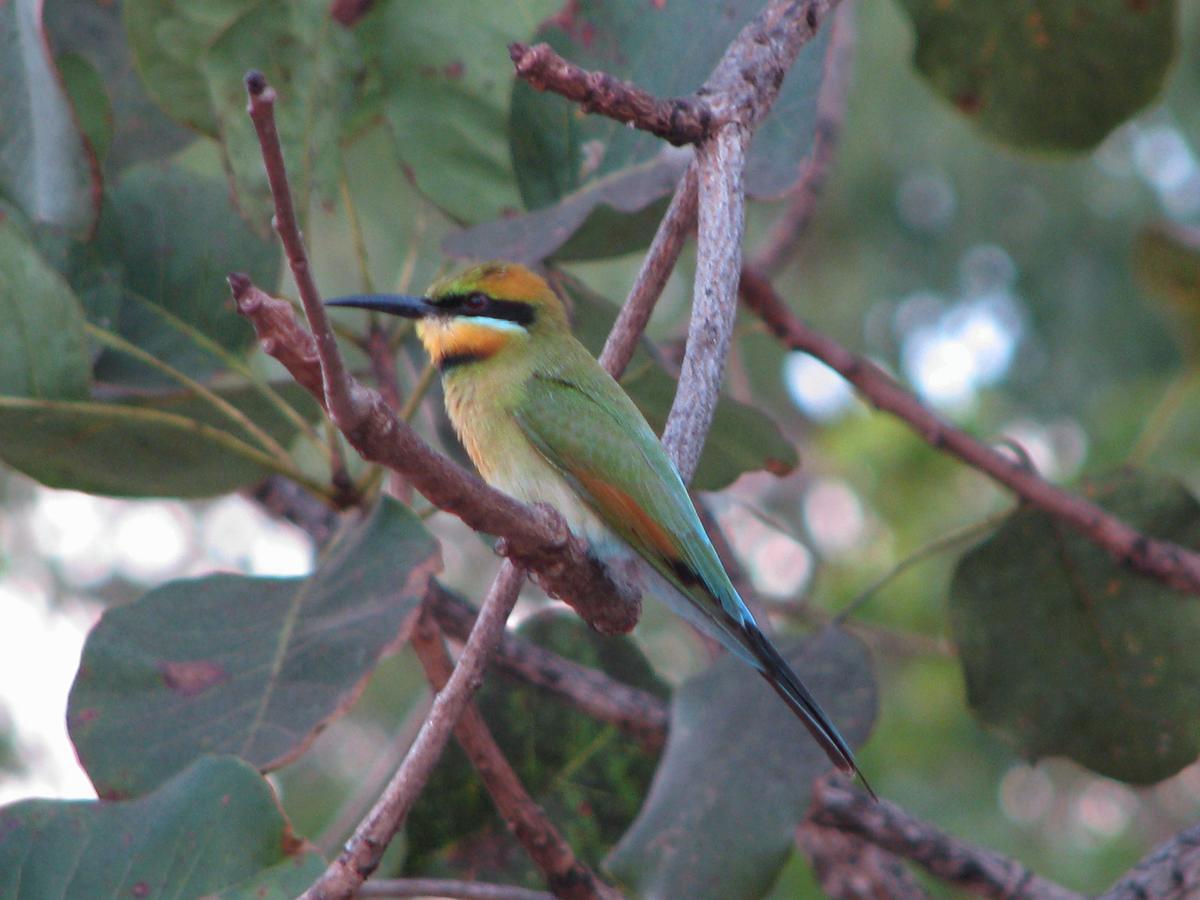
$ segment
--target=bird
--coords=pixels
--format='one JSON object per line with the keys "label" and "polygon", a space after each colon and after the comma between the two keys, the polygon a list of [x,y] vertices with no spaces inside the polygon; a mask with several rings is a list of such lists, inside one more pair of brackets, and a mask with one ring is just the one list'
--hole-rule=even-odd
{"label": "bird", "polygon": [[704,529],[685,486],[646,419],[618,383],[572,334],[565,306],[543,278],[520,264],[495,261],[476,265],[435,281],[425,295],[361,294],[329,300],[326,305],[367,309],[416,320],[416,333],[441,375],[447,414],[474,465],[489,484],[527,503],[547,503],[560,512],[573,532],[587,542],[590,552],[616,573],[640,579],[640,586],[756,670],[791,708],[838,770],[858,777],[874,797],[848,745],[828,715],[764,633],[732,583]]}

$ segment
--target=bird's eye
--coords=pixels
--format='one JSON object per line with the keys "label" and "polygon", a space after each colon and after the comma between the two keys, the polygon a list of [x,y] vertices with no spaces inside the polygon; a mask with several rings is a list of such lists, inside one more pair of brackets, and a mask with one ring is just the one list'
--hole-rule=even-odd
{"label": "bird's eye", "polygon": [[481,311],[487,306],[489,298],[486,294],[479,292],[474,292],[465,297],[463,303],[466,310],[476,312]]}

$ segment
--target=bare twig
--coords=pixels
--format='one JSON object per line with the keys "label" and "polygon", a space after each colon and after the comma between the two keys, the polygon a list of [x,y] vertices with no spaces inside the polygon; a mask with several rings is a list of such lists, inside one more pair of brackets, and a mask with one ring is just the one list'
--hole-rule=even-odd
{"label": "bare twig", "polygon": [[323,377],[327,409],[334,422],[344,431],[356,428],[370,415],[372,405],[365,389],[353,382],[344,366],[333,331],[311,272],[295,212],[274,117],[275,92],[260,72],[252,71],[246,75],[245,82],[249,99],[248,112],[257,132],[275,209],[273,223],[285,251],[314,339]]}
{"label": "bare twig", "polygon": [[358,897],[387,898],[427,897],[450,898],[457,900],[552,900],[552,895],[541,891],[535,891],[513,886],[489,884],[485,883],[424,878],[371,881],[363,885],[358,892]]}
{"label": "bare twig", "polygon": [[511,43],[508,48],[518,76],[537,89],[559,94],[577,103],[587,112],[596,113],[654,134],[675,145],[698,143],[707,137],[711,123],[711,112],[707,104],[695,97],[664,99],[657,98],[640,88],[600,71],[589,71],[565,60],[545,42],[531,47],[521,43]]}
{"label": "bare twig", "polygon": [[343,900],[353,896],[365,879],[375,870],[385,850],[430,776],[455,726],[478,684],[489,657],[500,639],[508,616],[515,603],[525,576],[524,570],[505,560],[483,603],[476,625],[444,689],[438,693],[428,717],[402,764],[373,808],[326,871],[302,896],[302,900]]}
{"label": "bare twig", "polygon": [[881,897],[890,900],[919,900],[928,896],[912,874],[898,858],[878,847],[846,832],[820,826],[807,819],[796,829],[796,842],[812,864],[813,871],[825,894],[834,900],[876,900]]}
{"label": "bare twig", "polygon": [[1157,847],[1097,900],[1143,900],[1148,897],[1157,900],[1186,900],[1200,896],[1200,825],[1193,825]]}
{"label": "bare twig", "polygon": [[772,226],[750,264],[753,269],[769,276],[775,274],[787,259],[798,238],[807,229],[826,181],[843,125],[852,69],[855,34],[854,23],[854,4],[848,0],[838,8],[830,25],[831,31],[817,103],[817,118],[813,145],[810,155],[802,164],[801,176],[784,209]]}
{"label": "bare twig", "polygon": [[[427,445],[376,392],[361,388],[370,405],[370,416],[345,436],[365,459],[381,463],[405,476],[432,504],[456,515],[476,530],[505,537],[505,554],[536,573],[537,581],[549,593],[565,600],[592,626],[603,633],[624,633],[636,624],[640,611],[640,597],[628,586],[614,585],[604,567],[589,555],[586,544],[570,532],[560,514],[546,507],[532,508],[491,487]],[[325,403],[315,339],[296,322],[291,305],[258,289],[244,275],[229,276],[239,313],[247,317],[255,328],[263,350],[280,360],[300,384],[320,402]]]}
{"label": "bare twig", "polygon": [[619,378],[632,358],[656,304],[677,261],[685,239],[695,226],[697,211],[697,168],[694,160],[685,172],[643,261],[640,271],[610,332],[599,358],[599,364],[615,378]]}
{"label": "bare twig", "polygon": [[[619,895],[598,879],[588,866],[578,859],[569,845],[538,804],[530,797],[498,745],[475,704],[468,702],[454,730],[455,736],[474,766],[506,824],[542,873],[555,896],[583,900],[594,897]],[[434,690],[442,690],[451,676],[454,667],[446,651],[440,631],[430,609],[425,607],[412,636],[412,644]]]}
{"label": "bare twig", "polygon": [[917,820],[887,800],[875,801],[847,787],[835,777],[827,777],[814,783],[814,805],[810,813],[811,820],[818,825],[848,832],[918,864],[937,877],[959,887],[984,896],[1014,900],[1021,898],[1041,900],[1082,900],[1082,896],[1040,877],[1016,861],[951,837],[930,824]]}
{"label": "bare twig", "polygon": [[954,456],[1014,492],[1027,503],[1059,519],[1111,554],[1117,561],[1180,590],[1195,594],[1200,593],[1200,554],[1170,542],[1147,537],[1092,502],[1046,482],[1020,460],[1004,454],[941,419],[879,367],[804,325],[785,305],[768,281],[750,270],[743,271],[741,293],[748,307],[760,316],[771,331],[790,349],[805,352],[826,363],[853,385],[877,408],[890,413],[907,423],[931,447]]}
{"label": "bare twig", "polygon": [[[598,720],[611,723],[639,740],[649,749],[657,749],[664,744],[669,723],[669,711],[666,703],[649,693],[614,680],[596,670],[585,667],[511,634],[505,634],[493,660],[494,664],[531,684],[554,694]],[[427,597],[439,624],[447,635],[460,642],[468,638],[476,612],[467,604],[433,580]]]}

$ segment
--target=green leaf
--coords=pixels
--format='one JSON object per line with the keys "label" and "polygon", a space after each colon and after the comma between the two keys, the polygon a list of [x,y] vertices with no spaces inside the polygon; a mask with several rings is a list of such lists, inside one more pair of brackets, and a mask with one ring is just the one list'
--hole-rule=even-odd
{"label": "green leaf", "polygon": [[[1200,602],[1117,565],[1103,550],[1046,514],[1026,508],[1013,514],[991,537],[961,559],[951,586],[951,622],[966,680],[968,702],[982,722],[996,729],[1026,758],[1063,754],[1102,774],[1133,783],[1153,783],[1174,774],[1200,756],[1200,654]],[[1166,477],[1126,471],[1085,486],[1090,498],[1146,535],[1200,547],[1200,505],[1180,484]]]}
{"label": "green leaf", "polygon": [[442,565],[437,544],[407,507],[385,499],[368,519],[346,534],[308,579],[279,579],[221,575],[168,583],[129,605],[108,610],[87,639],[68,707],[68,725],[79,759],[102,797],[125,797],[144,793],[206,753],[235,753],[264,771],[280,767],[302,753],[319,731],[353,704],[380,656],[396,644],[421,601],[430,577]]}
{"label": "green leaf", "polygon": [[[517,181],[525,206],[535,212],[473,229],[447,242],[448,253],[479,258],[499,257],[534,263],[546,258],[579,259],[612,256],[638,249],[650,241],[665,198],[672,191],[691,154],[668,147],[661,139],[601,116],[582,116],[576,104],[519,82],[514,88],[508,134]],[[585,1],[570,4],[545,23],[539,36],[574,63],[628,80],[661,97],[687,95],[701,86],[736,33],[762,8],[752,0],[638,4]],[[772,114],[755,135],[747,165],[747,188],[752,196],[775,196],[793,185],[814,138],[817,94],[822,75],[828,35],[827,27],[803,51],[789,74]],[[572,240],[578,230],[589,233]]]}
{"label": "green leaf", "polygon": [[82,232],[89,231],[96,220],[99,191],[99,172],[74,119],[71,107],[48,52],[39,0],[11,0],[0,5],[0,97],[4,98],[4,123],[0,133],[0,194],[13,199],[33,222],[59,226]]}
{"label": "green leaf", "polygon": [[0,319],[4,324],[0,331],[0,395],[57,399],[75,399],[88,395],[90,361],[85,334],[83,311],[78,300],[60,276],[44,262],[36,249],[11,217],[0,212]]}
{"label": "green leaf", "polygon": [[673,191],[688,162],[686,154],[670,153],[650,162],[635,166],[592,183],[552,205],[521,216],[507,217],[451,233],[442,245],[447,254],[468,259],[498,258],[534,265],[551,257],[564,260],[600,258],[638,250],[651,240],[666,208],[668,195]]}
{"label": "green leaf", "polygon": [[[193,138],[192,134],[168,119],[150,99],[135,71],[121,14],[121,4],[114,2],[99,3],[94,0],[45,0],[43,13],[46,33],[81,125],[103,163],[106,172],[115,173],[135,162],[162,158],[173,153]],[[99,76],[99,95],[95,85],[83,85],[77,80],[83,72],[77,70],[81,63]]]}
{"label": "green leaf", "polygon": [[472,0],[445,0],[436,4],[414,3],[381,3],[356,27],[364,52],[380,84],[378,99],[419,189],[451,216],[467,223],[488,220],[519,208],[520,202],[507,145],[508,111],[514,76],[507,49],[509,42],[529,39],[539,22],[559,7],[562,0],[528,0],[499,4],[481,4]]}
{"label": "green leaf", "polygon": [[[830,768],[829,760],[802,725],[761,678],[743,662],[727,656],[685,684],[676,694],[667,746],[651,790],[636,821],[607,860],[607,866],[634,896],[709,898],[761,897],[772,885],[794,846],[794,831],[809,806],[812,780]],[[876,688],[868,652],[858,640],[832,627],[802,642],[779,641],[780,649],[853,746],[865,741],[877,712]]]}
{"label": "green leaf", "polygon": [[[254,340],[253,329],[235,311],[225,279],[229,271],[245,271],[258,285],[273,285],[278,277],[280,258],[276,243],[256,236],[234,213],[227,186],[219,179],[206,177],[175,166],[147,164],[129,169],[107,199],[95,250],[99,261],[118,268],[122,297],[115,322],[97,321],[153,355],[193,377],[204,377],[219,368],[220,363],[156,311],[156,307],[186,322],[223,347],[237,352],[248,348]],[[95,375],[98,380],[147,387],[176,386],[166,376],[122,354],[107,350],[96,363]],[[76,279],[89,278],[95,269],[83,269],[73,274]]]}
{"label": "green leaf", "polygon": [[1098,144],[1108,132],[1150,103],[1158,95],[1176,49],[1175,20],[1178,12],[1174,0],[1092,0],[1086,4],[1043,0],[999,3],[988,0],[900,0],[917,30],[913,64],[936,91],[987,134],[1013,146],[1030,149],[1082,152]]}
{"label": "green leaf", "polygon": [[[493,668],[487,675],[476,701],[501,748],[526,787],[581,857],[595,865],[633,819],[653,773],[658,754],[646,751],[630,737]],[[447,750],[427,788],[407,819],[408,874],[452,874],[455,860],[478,858],[481,847],[489,847],[488,863],[472,863],[472,877],[539,881],[537,874],[494,811],[490,798],[464,753],[455,745]],[[631,639],[601,637],[573,616],[549,610],[522,623],[518,633],[538,645],[665,699],[669,691]]]}
{"label": "green leaf", "polygon": [[324,862],[311,846],[294,836],[269,784],[248,765],[228,757],[205,757],[145,797],[124,802],[27,800],[0,809],[0,895],[13,900],[46,900],[222,896],[244,896],[247,883],[264,890],[259,896],[295,896],[323,870]]}
{"label": "green leaf", "polygon": [[181,0],[169,4],[150,0],[129,0],[124,8],[130,43],[147,88],[167,114],[211,137],[219,137],[236,194],[238,207],[255,229],[265,234],[272,210],[258,143],[245,111],[246,98],[243,80],[248,69],[261,69],[281,98],[276,107],[276,121],[294,192],[302,210],[313,187],[323,195],[331,195],[338,170],[337,147],[358,64],[354,37],[328,20],[328,4],[317,0],[292,3],[281,0]]}
{"label": "green leaf", "polygon": [[[769,417],[757,409],[722,395],[692,483],[695,490],[714,491],[725,488],[745,472],[764,469],[780,476],[788,474],[799,464],[795,449]],[[642,347],[636,352],[620,382],[656,432],[662,433],[678,383]],[[598,354],[616,316],[616,309],[610,302],[576,279],[556,270],[552,278],[555,288],[570,301],[576,335],[592,353]]]}
{"label": "green leaf", "polygon": [[[221,494],[259,480],[277,471],[277,464],[255,445],[251,447],[241,429],[203,399],[188,392],[169,392],[141,398],[130,404],[95,402],[69,402],[0,397],[0,459],[48,486],[119,496],[207,497]],[[285,446],[296,435],[296,426],[251,386],[215,390]],[[295,385],[281,386],[282,394],[309,419],[320,412]]]}
{"label": "green leaf", "polygon": [[101,75],[84,56],[69,53],[58,56],[55,61],[83,135],[87,139],[98,162],[103,163],[112,143],[114,127],[112,110]]}

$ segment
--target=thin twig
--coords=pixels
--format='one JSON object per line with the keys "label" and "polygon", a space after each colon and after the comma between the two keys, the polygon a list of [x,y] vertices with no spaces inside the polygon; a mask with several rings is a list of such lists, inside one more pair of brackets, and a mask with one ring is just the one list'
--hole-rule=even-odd
{"label": "thin twig", "polygon": [[[614,680],[601,672],[581,665],[506,632],[493,659],[495,665],[535,686],[552,693],[594,718],[612,724],[636,738],[649,749],[659,749],[665,742],[669,721],[668,705],[652,694]],[[427,596],[439,624],[448,636],[462,643],[470,633],[476,615],[470,605],[433,580]]]}
{"label": "thin twig", "polygon": [[983,443],[937,416],[878,366],[848,350],[830,338],[812,330],[792,314],[767,280],[750,270],[743,271],[741,292],[747,306],[761,317],[771,331],[790,349],[805,352],[824,362],[852,384],[877,408],[892,414],[908,424],[914,432],[936,450],[952,455],[1016,493],[1027,503],[1059,519],[1111,554],[1117,561],[1180,590],[1200,595],[1200,554],[1170,542],[1149,538],[1092,502],[1046,482],[1022,462]]}
{"label": "thin twig", "polygon": [[916,863],[940,879],[983,896],[1013,900],[1020,898],[1043,900],[1083,900],[1081,895],[1040,877],[1015,860],[956,839],[927,823],[918,820],[886,800],[875,801],[847,787],[835,777],[827,777],[814,782],[814,804],[809,816],[816,824],[852,834]]}
{"label": "thin twig", "polygon": [[641,268],[624,304],[614,323],[599,357],[599,364],[615,378],[620,378],[633,355],[658,300],[677,261],[687,235],[695,228],[697,211],[697,166],[693,160],[683,175],[644,259]]}
{"label": "thin twig", "polygon": [[654,134],[675,145],[698,143],[708,136],[711,124],[711,111],[706,103],[696,97],[660,99],[632,84],[600,71],[588,71],[564,59],[545,42],[531,47],[521,43],[511,43],[509,50],[517,75],[538,90],[557,93],[578,104],[587,112],[596,113]]}
{"label": "thin twig", "polygon": [[524,570],[506,560],[483,602],[475,627],[444,689],[438,693],[425,723],[401,765],[374,807],[324,873],[302,896],[302,900],[345,900],[352,897],[366,878],[376,869],[383,854],[432,772],[455,726],[478,684],[487,661],[499,640],[525,577]]}
{"label": "thin twig", "polygon": [[371,414],[372,405],[365,389],[351,379],[340,354],[335,337],[312,274],[296,216],[274,116],[276,93],[260,72],[252,71],[246,75],[245,82],[249,99],[247,110],[256,130],[272,195],[275,212],[273,224],[283,246],[313,335],[323,377],[326,407],[335,424],[344,432],[356,428]]}
{"label": "thin twig", "polygon": [[848,0],[838,8],[830,25],[831,31],[818,94],[815,133],[811,153],[803,163],[801,176],[784,209],[772,225],[750,264],[752,268],[769,276],[775,274],[787,260],[797,241],[807,228],[825,184],[843,126],[852,70],[855,36],[853,3]]}
{"label": "thin twig", "polygon": [[[475,704],[468,701],[454,729],[455,737],[471,761],[498,810],[513,834],[545,878],[554,896],[579,899],[619,895],[598,879],[589,867],[577,858],[569,844],[526,790],[498,745]],[[451,676],[454,666],[445,648],[440,631],[430,609],[425,606],[412,636],[412,645],[434,690],[442,691]]]}
{"label": "thin twig", "polygon": [[513,886],[474,882],[424,878],[371,881],[363,885],[357,895],[362,898],[388,898],[427,897],[450,898],[454,900],[552,900],[552,895],[541,891],[535,891]]}

